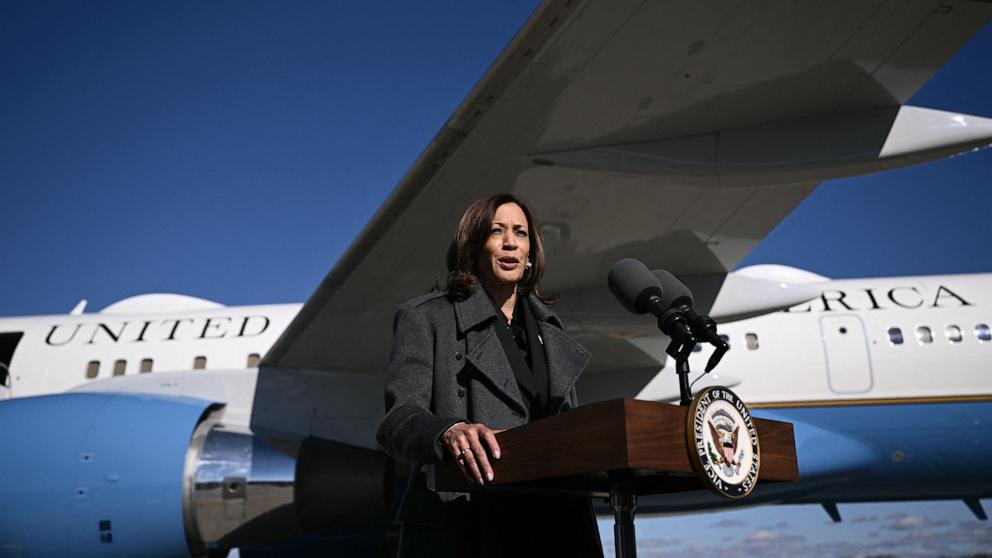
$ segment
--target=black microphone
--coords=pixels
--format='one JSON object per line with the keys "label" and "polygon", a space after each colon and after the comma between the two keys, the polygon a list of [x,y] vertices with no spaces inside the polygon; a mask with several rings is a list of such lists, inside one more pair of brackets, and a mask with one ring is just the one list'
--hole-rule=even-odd
{"label": "black microphone", "polygon": [[669,307],[678,306],[686,306],[691,307],[693,303],[693,297],[691,292],[687,286],[671,273],[666,270],[661,269],[651,270],[652,275],[657,279],[663,290],[667,294],[666,299]]}
{"label": "black microphone", "polygon": [[716,334],[716,322],[707,316],[700,316],[692,308],[693,300],[691,291],[672,274],[664,270],[650,270],[639,260],[629,258],[617,262],[611,269],[608,276],[608,284],[612,293],[627,310],[635,314],[644,314],[649,312],[657,317],[658,328],[672,340],[666,349],[666,353],[675,359],[680,389],[680,404],[686,406],[691,403],[691,386],[688,380],[689,371],[688,358],[698,340],[705,340],[716,347],[704,370],[709,373],[718,363],[729,348],[728,344]]}
{"label": "black microphone", "polygon": [[612,293],[627,310],[635,314],[651,313],[658,318],[658,325],[662,332],[677,341],[679,345],[690,345],[695,342],[688,324],[684,316],[670,311],[671,306],[665,293],[665,289],[659,280],[640,260],[628,258],[620,261],[611,268],[608,278],[609,287]]}
{"label": "black microphone", "polygon": [[636,314],[644,314],[649,312],[659,316],[668,308],[662,303],[663,287],[657,278],[641,261],[631,258],[626,258],[618,262],[610,269],[608,277],[608,285],[615,298],[630,312]]}
{"label": "black microphone", "polygon": [[693,303],[691,291],[684,284],[668,271],[658,269],[651,272],[658,280],[671,303],[669,311],[684,316],[694,336],[713,345],[716,349],[707,364],[705,371],[710,372],[719,362],[730,346],[717,333],[717,324],[713,319],[705,315],[699,316],[692,307]]}

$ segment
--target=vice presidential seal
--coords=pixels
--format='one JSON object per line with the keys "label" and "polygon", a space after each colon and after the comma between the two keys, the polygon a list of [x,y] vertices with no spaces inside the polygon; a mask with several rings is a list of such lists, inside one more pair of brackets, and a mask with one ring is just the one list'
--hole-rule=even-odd
{"label": "vice presidential seal", "polygon": [[690,460],[706,487],[721,496],[732,499],[746,497],[755,487],[760,466],[758,437],[749,410],[735,393],[725,387],[716,386],[703,389],[691,402],[687,419],[687,445],[690,450]]}

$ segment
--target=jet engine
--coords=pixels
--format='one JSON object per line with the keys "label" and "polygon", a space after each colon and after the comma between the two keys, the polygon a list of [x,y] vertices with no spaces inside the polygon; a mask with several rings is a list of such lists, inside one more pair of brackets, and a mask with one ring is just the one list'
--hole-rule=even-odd
{"label": "jet engine", "polygon": [[0,402],[0,555],[65,556],[161,556],[218,555],[228,548],[269,543],[350,520],[384,519],[391,505],[393,476],[388,460],[380,453],[315,439],[295,443],[267,441],[246,431],[224,426],[223,406],[200,399],[108,393],[70,393]]}

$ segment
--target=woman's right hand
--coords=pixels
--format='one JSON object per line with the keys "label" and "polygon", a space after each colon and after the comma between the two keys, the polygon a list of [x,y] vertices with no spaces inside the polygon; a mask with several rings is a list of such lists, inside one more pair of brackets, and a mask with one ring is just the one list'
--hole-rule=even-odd
{"label": "woman's right hand", "polygon": [[[495,477],[490,463],[489,456],[498,460],[500,456],[500,449],[495,436],[498,432],[490,429],[482,423],[457,423],[448,429],[442,436],[442,443],[455,460],[464,477],[470,482],[475,482],[482,486],[487,481],[491,482]],[[488,454],[483,444],[483,440],[488,448]]]}

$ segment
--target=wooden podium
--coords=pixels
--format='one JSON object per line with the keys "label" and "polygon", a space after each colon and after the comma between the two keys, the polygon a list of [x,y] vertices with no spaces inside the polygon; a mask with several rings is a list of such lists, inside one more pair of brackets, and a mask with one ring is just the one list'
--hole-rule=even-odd
{"label": "wooden podium", "polygon": [[[497,434],[502,456],[500,460],[492,461],[495,480],[484,488],[465,481],[454,462],[447,461],[437,467],[437,489],[443,491],[514,490],[554,493],[582,494],[592,497],[608,497],[615,516],[616,557],[637,556],[633,520],[637,495],[650,495],[704,489],[704,485],[692,466],[687,446],[686,427],[688,407],[629,399],[617,399],[588,405]],[[759,482],[799,480],[792,424],[754,418],[760,446]]]}

